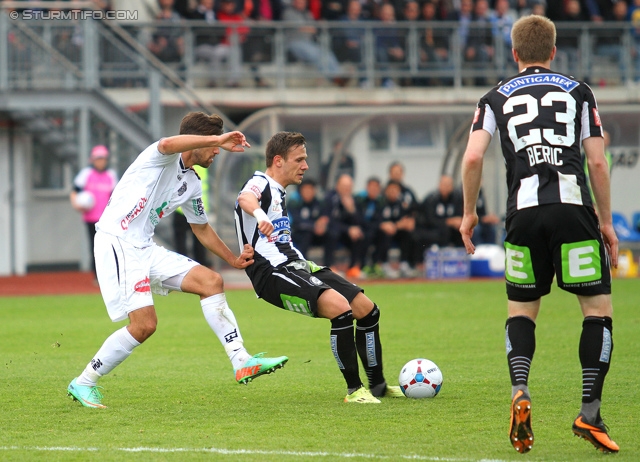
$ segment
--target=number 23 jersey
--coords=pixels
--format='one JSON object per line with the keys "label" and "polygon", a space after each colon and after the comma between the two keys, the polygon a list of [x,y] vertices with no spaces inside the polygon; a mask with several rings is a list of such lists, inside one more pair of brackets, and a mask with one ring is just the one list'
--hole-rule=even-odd
{"label": "number 23 jersey", "polygon": [[582,139],[594,136],[603,137],[601,123],[594,94],[588,85],[569,76],[551,71],[542,67],[531,67],[525,69],[519,74],[500,83],[481,98],[474,116],[471,131],[483,129],[492,135],[498,127],[506,167],[508,192],[507,209],[508,217],[518,210],[545,204],[559,203],[592,206],[581,158]]}

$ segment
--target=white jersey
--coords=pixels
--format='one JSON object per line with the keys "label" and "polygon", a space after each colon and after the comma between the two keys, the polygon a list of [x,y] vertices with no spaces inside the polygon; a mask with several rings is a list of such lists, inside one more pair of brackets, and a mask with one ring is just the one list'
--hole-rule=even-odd
{"label": "white jersey", "polygon": [[114,190],[108,204],[96,226],[97,230],[116,236],[137,247],[145,247],[153,244],[152,238],[156,226],[160,219],[167,216],[181,206],[186,218],[189,223],[203,224],[208,222],[202,201],[202,190],[201,181],[193,169],[184,167],[180,153],[164,155],[158,151],[158,142],[155,142],[144,150],[126,171]]}

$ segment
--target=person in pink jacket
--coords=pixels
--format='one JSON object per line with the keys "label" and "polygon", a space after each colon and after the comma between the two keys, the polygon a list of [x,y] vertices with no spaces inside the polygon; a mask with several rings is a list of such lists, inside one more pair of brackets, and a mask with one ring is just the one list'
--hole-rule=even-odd
{"label": "person in pink jacket", "polygon": [[97,145],[92,148],[90,159],[91,165],[83,168],[76,176],[73,183],[73,189],[70,195],[72,207],[83,214],[83,220],[86,224],[89,235],[90,248],[92,259],[92,269],[95,274],[94,242],[95,226],[103,212],[118,181],[116,172],[108,167],[109,150],[103,145]]}

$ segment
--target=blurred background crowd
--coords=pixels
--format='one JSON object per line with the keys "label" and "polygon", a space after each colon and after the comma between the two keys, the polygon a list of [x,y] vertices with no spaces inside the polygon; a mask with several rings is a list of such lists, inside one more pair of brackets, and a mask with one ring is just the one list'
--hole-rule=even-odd
{"label": "blurred background crowd", "polygon": [[[272,84],[260,74],[260,65],[274,60],[274,36],[263,24],[275,22],[291,25],[284,31],[284,45],[288,62],[302,62],[316,67],[320,74],[335,86],[358,85],[365,88],[379,85],[383,87],[452,85],[451,72],[457,59],[474,70],[498,65],[505,76],[515,69],[510,62],[510,28],[518,17],[529,14],[545,15],[558,23],[558,61],[562,71],[574,72],[585,57],[579,29],[570,27],[587,22],[598,25],[590,47],[596,56],[611,58],[620,69],[621,79],[640,80],[640,0],[400,0],[96,0],[96,7],[103,10],[136,10],[136,23],[155,23],[156,27],[139,37],[150,51],[162,61],[180,68],[192,61],[205,63],[209,69],[208,86],[237,87],[247,85],[243,74],[248,66],[255,87],[267,87]],[[397,69],[399,77],[383,77],[381,82],[374,82],[364,71],[368,59],[379,69]],[[430,77],[411,77],[420,67],[442,71]],[[628,24],[634,44],[625,46],[620,27]],[[485,85],[494,81],[483,76],[474,76],[471,85]],[[376,22],[371,38],[359,26]],[[198,25],[189,37],[182,26],[188,23]],[[414,35],[407,25],[422,23]],[[450,56],[454,50],[460,50],[460,56]],[[625,50],[631,50],[632,56],[624,57]],[[402,73],[410,68],[414,73]],[[607,30],[607,24],[616,26]],[[634,69],[627,74],[627,67]]]}
{"label": "blurred background crowd", "polygon": [[[368,178],[365,190],[355,192],[353,182],[354,165],[347,153],[341,160],[334,187],[327,187],[326,183],[305,179],[289,200],[288,210],[291,221],[293,240],[304,255],[314,255],[318,263],[331,267],[336,271],[343,271],[348,278],[414,278],[422,275],[426,249],[438,247],[463,247],[462,241],[458,230],[462,220],[463,206],[461,189],[455,187],[453,177],[444,174],[440,178],[437,188],[420,199],[404,181],[404,165],[396,160],[389,165],[386,179],[375,176]],[[496,239],[502,237],[501,219],[488,211],[482,193],[477,206],[480,222],[474,234],[475,244],[496,244]],[[314,246],[319,252],[309,253]]]}

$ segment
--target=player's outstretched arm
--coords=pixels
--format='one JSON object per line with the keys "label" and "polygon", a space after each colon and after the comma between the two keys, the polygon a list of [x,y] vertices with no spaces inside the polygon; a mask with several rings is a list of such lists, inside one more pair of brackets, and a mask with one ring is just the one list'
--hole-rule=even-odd
{"label": "player's outstretched arm", "polygon": [[161,139],[158,144],[158,149],[162,154],[169,155],[206,147],[219,147],[228,151],[237,152],[244,152],[244,148],[250,146],[245,137],[241,132],[235,131],[216,136],[216,135],[205,136],[197,135],[178,135]]}
{"label": "player's outstretched arm", "polygon": [[469,139],[462,162],[463,208],[463,215],[461,224],[459,229],[466,249],[468,254],[473,254],[476,250],[471,240],[475,226],[478,224],[478,217],[476,207],[482,176],[483,157],[491,141],[491,134],[484,130],[476,130],[470,134]]}
{"label": "player's outstretched arm", "polygon": [[190,224],[194,234],[203,245],[210,251],[225,261],[230,265],[237,269],[243,269],[254,263],[253,257],[254,251],[250,245],[245,245],[243,251],[239,257],[236,257],[221,239],[209,224]]}

